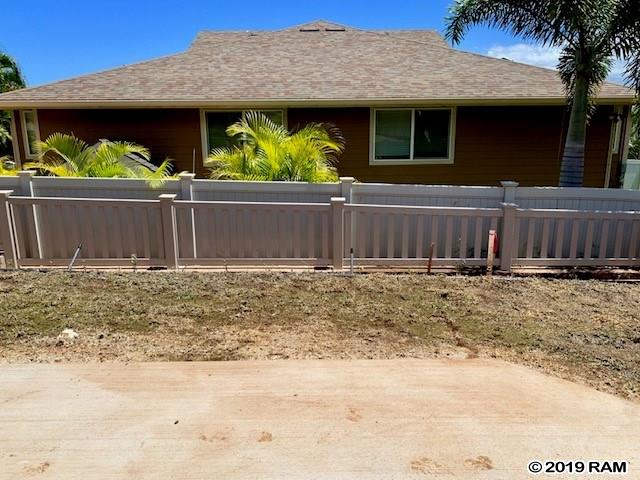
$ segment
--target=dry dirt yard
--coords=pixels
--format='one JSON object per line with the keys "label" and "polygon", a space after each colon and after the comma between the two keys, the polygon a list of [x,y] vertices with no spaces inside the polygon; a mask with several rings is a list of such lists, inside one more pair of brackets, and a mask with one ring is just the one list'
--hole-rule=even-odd
{"label": "dry dirt yard", "polygon": [[[271,359],[441,357],[494,357],[526,365],[581,383],[640,402],[640,284],[577,280],[423,275],[417,274],[365,274],[352,277],[321,273],[188,273],[144,272],[132,273],[98,272],[0,272],[0,362],[46,362]],[[58,337],[64,328],[71,328],[80,335],[75,339]]]}

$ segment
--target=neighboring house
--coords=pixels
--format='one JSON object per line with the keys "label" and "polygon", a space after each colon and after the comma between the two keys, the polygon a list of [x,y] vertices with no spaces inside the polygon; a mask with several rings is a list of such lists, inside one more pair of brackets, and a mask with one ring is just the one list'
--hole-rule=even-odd
{"label": "neighboring house", "polygon": [[[156,161],[170,155],[180,170],[192,170],[204,177],[203,158],[211,148],[229,142],[223,131],[247,109],[260,109],[292,129],[310,122],[331,122],[341,128],[348,144],[338,167],[340,175],[356,177],[359,181],[441,184],[495,184],[501,180],[515,180],[524,185],[556,185],[568,117],[562,83],[555,71],[454,50],[434,31],[368,31],[320,21],[276,31],[224,32],[201,32],[187,52],[115,69],[0,95],[0,109],[12,110],[18,160],[33,158],[32,141],[58,131],[71,132],[90,143],[102,138],[133,141],[149,147]],[[634,92],[622,86],[606,83],[598,93],[597,108],[588,130],[584,186],[619,186]]]}

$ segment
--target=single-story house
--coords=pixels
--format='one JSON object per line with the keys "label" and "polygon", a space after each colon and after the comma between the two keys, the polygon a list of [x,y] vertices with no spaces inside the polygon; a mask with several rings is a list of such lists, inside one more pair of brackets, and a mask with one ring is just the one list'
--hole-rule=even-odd
{"label": "single-story house", "polygon": [[[16,160],[24,161],[34,157],[33,141],[56,132],[70,132],[90,143],[103,138],[132,141],[148,146],[157,162],[171,156],[179,170],[195,171],[200,177],[208,174],[202,162],[211,148],[227,143],[224,129],[239,118],[243,110],[260,109],[292,129],[310,122],[331,122],[341,129],[348,143],[338,166],[339,174],[370,182],[445,184],[494,184],[507,178],[525,185],[557,185],[568,116],[563,86],[555,71],[452,49],[435,31],[418,30],[371,31],[320,21],[275,31],[210,31],[200,33],[187,52],[0,95],[0,109],[12,110]],[[630,107],[634,100],[633,90],[606,82],[597,95],[597,108],[588,129],[584,186],[619,186],[630,124]]]}

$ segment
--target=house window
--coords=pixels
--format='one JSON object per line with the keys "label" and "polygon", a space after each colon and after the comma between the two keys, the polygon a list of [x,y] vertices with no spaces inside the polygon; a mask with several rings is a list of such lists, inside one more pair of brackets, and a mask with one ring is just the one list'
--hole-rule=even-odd
{"label": "house window", "polygon": [[373,130],[372,135],[372,164],[420,164],[453,163],[453,155],[455,115],[455,109],[375,109],[372,115]]}
{"label": "house window", "polygon": [[[241,119],[244,111],[206,111],[205,115],[208,153],[215,148],[228,147],[239,144],[240,138],[229,137],[226,132],[227,128]],[[261,110],[260,112],[278,124],[284,125],[284,110]]]}
{"label": "house window", "polygon": [[22,124],[25,153],[27,158],[35,158],[37,155],[37,143],[39,140],[39,132],[37,120],[37,115],[35,110],[26,110],[21,112],[21,116]]}

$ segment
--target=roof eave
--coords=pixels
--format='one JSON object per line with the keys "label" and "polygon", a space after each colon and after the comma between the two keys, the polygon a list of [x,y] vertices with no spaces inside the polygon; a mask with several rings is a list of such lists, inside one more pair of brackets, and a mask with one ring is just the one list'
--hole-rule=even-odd
{"label": "roof eave", "polygon": [[[436,105],[459,106],[485,106],[494,105],[498,106],[519,105],[566,105],[566,97],[523,97],[461,98],[383,98],[349,99],[247,99],[218,101],[204,100],[63,100],[0,100],[0,109],[51,109],[74,108],[210,108],[245,107],[257,108],[276,105],[281,107],[312,106],[337,107],[358,106],[423,106]],[[595,99],[595,103],[624,105],[634,103],[636,97],[630,96],[599,97]]]}

